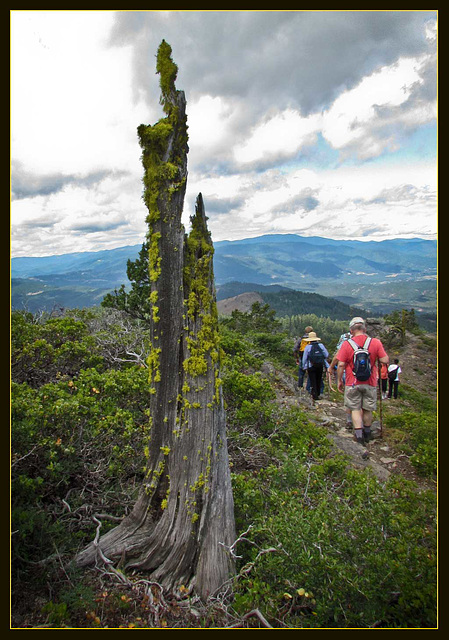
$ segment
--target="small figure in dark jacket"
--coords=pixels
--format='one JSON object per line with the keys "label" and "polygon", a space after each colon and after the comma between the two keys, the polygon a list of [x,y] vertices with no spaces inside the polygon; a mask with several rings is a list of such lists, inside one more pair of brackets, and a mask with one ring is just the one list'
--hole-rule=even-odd
{"label": "small figure in dark jacket", "polygon": [[323,377],[323,371],[329,366],[327,360],[329,356],[328,351],[321,341],[312,330],[309,334],[306,340],[308,344],[305,349],[302,360],[302,366],[305,371],[307,371],[311,385],[311,394],[314,401],[320,399],[321,384]]}

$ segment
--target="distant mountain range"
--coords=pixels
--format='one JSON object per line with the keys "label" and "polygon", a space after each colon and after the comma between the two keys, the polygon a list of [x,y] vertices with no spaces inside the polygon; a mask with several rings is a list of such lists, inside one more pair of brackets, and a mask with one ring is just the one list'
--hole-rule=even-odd
{"label": "distant mountain range", "polygon": [[[374,314],[388,312],[397,308],[412,307],[419,313],[436,314],[437,242],[432,240],[412,239],[397,239],[378,242],[372,241],[332,240],[319,237],[307,237],[291,234],[281,235],[268,235],[236,241],[215,242],[214,268],[218,299],[239,295],[255,285],[260,292],[265,285],[273,292],[271,285],[330,297],[351,306],[361,306]],[[137,258],[141,244],[94,252],[83,252],[46,257],[24,257],[11,259],[11,300],[13,308],[26,308],[31,311],[50,310],[55,307],[86,307],[98,305],[106,293],[128,282],[126,274],[126,262]]]}

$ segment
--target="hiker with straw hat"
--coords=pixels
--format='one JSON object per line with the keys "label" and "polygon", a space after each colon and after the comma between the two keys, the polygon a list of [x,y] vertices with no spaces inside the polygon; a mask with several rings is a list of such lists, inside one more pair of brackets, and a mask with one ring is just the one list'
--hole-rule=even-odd
{"label": "hiker with straw hat", "polygon": [[302,365],[302,361],[304,350],[307,345],[308,344],[306,340],[308,337],[309,332],[313,331],[313,326],[306,326],[303,335],[299,337],[295,343],[293,350],[293,354],[296,359],[296,363],[298,366],[298,389],[302,392],[305,374],[304,368],[303,370]]}
{"label": "hiker with straw hat", "polygon": [[307,371],[309,377],[311,388],[311,393],[313,401],[319,400],[324,367],[328,366],[327,360],[329,354],[326,348],[322,343],[320,338],[318,338],[315,332],[311,331],[306,339],[307,345],[304,351],[302,362],[303,369]]}

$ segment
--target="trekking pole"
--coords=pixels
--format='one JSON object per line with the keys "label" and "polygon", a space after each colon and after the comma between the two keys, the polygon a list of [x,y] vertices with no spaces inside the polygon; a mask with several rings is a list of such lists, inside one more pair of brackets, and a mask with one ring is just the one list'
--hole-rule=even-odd
{"label": "trekking pole", "polygon": [[381,373],[381,364],[378,360],[378,386],[379,408],[379,412],[380,434],[381,439],[383,436],[383,425],[382,404],[382,389],[381,384],[382,386]]}
{"label": "trekking pole", "polygon": [[328,386],[329,394],[330,396],[330,391],[332,391],[334,392],[335,390],[332,384],[332,375],[329,369],[328,369],[326,374]]}

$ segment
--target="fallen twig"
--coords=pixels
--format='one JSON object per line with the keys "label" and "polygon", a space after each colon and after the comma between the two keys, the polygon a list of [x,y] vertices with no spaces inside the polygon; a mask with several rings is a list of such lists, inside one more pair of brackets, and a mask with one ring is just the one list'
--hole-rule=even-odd
{"label": "fallen twig", "polygon": [[253,525],[249,525],[249,526],[246,531],[239,536],[230,547],[221,542],[218,544],[228,549],[229,552],[233,558],[240,558],[243,556],[238,556],[235,552],[235,548],[238,542],[240,542],[244,540],[249,543],[255,545],[255,543],[249,540],[245,537],[253,527]]}
{"label": "fallen twig", "polygon": [[40,445],[35,445],[28,453],[14,461],[11,465],[11,469],[12,468],[23,460],[25,459],[33,453]]}
{"label": "fallen twig", "polygon": [[273,547],[271,547],[266,549],[262,549],[257,555],[254,561],[250,562],[241,569],[240,574],[240,575],[247,574],[251,571],[254,566],[259,558],[264,554],[278,551],[278,549]]}
{"label": "fallen twig", "polygon": [[239,628],[243,627],[244,621],[251,617],[257,617],[261,623],[265,628],[273,628],[262,614],[258,609],[254,609],[243,616],[240,622],[229,626],[224,628]]}
{"label": "fallen twig", "polygon": [[[103,563],[108,567],[108,571],[105,573],[112,573],[124,584],[131,586],[131,582],[127,579],[125,575],[118,570],[113,567],[113,561],[106,557],[100,547],[99,542],[99,534],[102,523],[94,516],[91,518],[97,523],[97,527],[94,542],[93,540],[93,545],[96,551],[97,560],[99,557]],[[97,568],[99,568],[97,564]]]}

